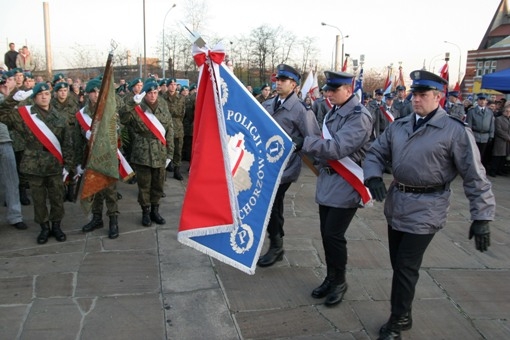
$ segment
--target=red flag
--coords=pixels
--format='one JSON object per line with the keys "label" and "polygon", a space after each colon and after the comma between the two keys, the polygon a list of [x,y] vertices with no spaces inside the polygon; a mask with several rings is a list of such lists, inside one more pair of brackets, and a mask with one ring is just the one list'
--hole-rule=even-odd
{"label": "red flag", "polygon": [[448,93],[449,72],[449,70],[448,61],[446,61],[445,65],[441,68],[440,72],[440,76],[447,81],[447,83],[444,87],[444,95],[440,102],[441,107],[443,107],[444,108],[446,104],[446,100]]}
{"label": "red flag", "polygon": [[458,99],[461,100],[462,100],[462,95],[460,89],[460,85],[458,81],[457,81],[455,86],[453,90],[454,91],[458,92]]}
{"label": "red flag", "polygon": [[[200,159],[191,163],[188,186],[186,190],[186,198],[183,203],[180,225],[180,232],[196,228],[200,226],[204,228],[224,228],[233,225],[233,207],[231,206],[222,148],[213,89],[213,85],[210,80],[211,76],[208,66],[206,64],[202,69],[203,73],[200,78],[196,101],[195,121],[193,137],[193,159]],[[208,194],[204,194],[204,188],[207,188]],[[207,213],[196,213],[200,211],[207,211]]]}
{"label": "red flag", "polygon": [[344,64],[342,66],[342,70],[340,71],[345,72],[346,72],[347,68],[348,60],[348,55],[346,55],[344,62]]}

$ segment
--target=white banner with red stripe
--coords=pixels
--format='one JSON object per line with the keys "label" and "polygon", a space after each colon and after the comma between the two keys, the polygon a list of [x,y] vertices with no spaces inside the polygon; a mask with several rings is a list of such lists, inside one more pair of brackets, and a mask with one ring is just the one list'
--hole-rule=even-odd
{"label": "white banner with red stripe", "polygon": [[35,114],[31,114],[31,106],[22,106],[18,108],[20,115],[29,128],[36,137],[51,154],[63,165],[63,159],[60,142],[55,135],[43,121]]}
{"label": "white banner with red stripe", "polygon": [[[86,137],[88,141],[90,138],[90,131],[92,122],[92,118],[84,112],[84,107],[76,113],[76,117],[82,129],[86,132]],[[134,173],[133,169],[131,167],[128,162],[117,147],[117,157],[119,160],[119,174],[122,179],[127,179],[130,175]]]}
{"label": "white banner with red stripe", "polygon": [[[364,185],[364,176],[362,168],[351,159],[349,157],[345,157],[339,160],[328,160],[329,165],[341,176],[360,194],[362,202],[364,206],[369,205],[372,199],[369,189]],[[323,134],[323,138],[328,139],[333,139],[326,125],[326,118],[324,121],[322,130]]]}
{"label": "white banner with red stripe", "polygon": [[380,109],[382,113],[383,113],[385,117],[390,123],[394,122],[395,119],[391,112],[386,110],[384,107],[385,106],[380,106]]}

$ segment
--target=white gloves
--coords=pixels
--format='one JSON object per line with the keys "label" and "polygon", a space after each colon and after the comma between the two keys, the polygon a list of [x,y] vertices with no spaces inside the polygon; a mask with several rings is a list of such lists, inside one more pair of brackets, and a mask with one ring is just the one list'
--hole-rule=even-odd
{"label": "white gloves", "polygon": [[89,130],[87,130],[85,134],[86,139],[89,140],[91,136],[91,131]]}
{"label": "white gloves", "polygon": [[77,165],[76,168],[76,173],[74,177],[73,176],[73,180],[75,180],[76,181],[79,177],[83,175],[84,171],[84,169],[80,166],[82,165]]}
{"label": "white gloves", "polygon": [[144,92],[141,93],[136,95],[134,95],[133,99],[136,104],[139,104],[142,100],[144,97],[146,93]]}
{"label": "white gloves", "polygon": [[33,92],[33,90],[25,91],[20,90],[15,93],[13,97],[14,100],[19,102],[25,100],[31,96]]}
{"label": "white gloves", "polygon": [[166,169],[171,162],[171,159],[166,159],[165,167]]}
{"label": "white gloves", "polygon": [[63,168],[62,177],[63,175],[63,182],[65,182],[69,174],[68,170],[65,168]]}

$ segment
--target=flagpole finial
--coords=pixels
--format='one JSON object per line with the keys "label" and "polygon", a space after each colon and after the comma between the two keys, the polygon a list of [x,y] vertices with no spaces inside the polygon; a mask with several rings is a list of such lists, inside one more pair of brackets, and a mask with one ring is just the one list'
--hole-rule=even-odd
{"label": "flagpole finial", "polygon": [[118,47],[118,43],[114,40],[112,39],[110,43],[110,49],[111,47],[110,54],[113,54],[113,51]]}

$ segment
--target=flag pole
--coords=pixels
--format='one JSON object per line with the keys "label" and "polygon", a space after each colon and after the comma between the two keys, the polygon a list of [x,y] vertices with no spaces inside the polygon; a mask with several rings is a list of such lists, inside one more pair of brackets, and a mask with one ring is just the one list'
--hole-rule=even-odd
{"label": "flag pole", "polygon": [[[111,43],[111,49],[108,56],[101,84],[100,92],[94,115],[92,118],[91,127],[91,134],[86,146],[83,160],[81,165],[82,169],[86,169],[87,164],[90,158],[91,151],[97,131],[97,126],[102,118],[105,107],[111,80],[111,76],[113,69],[111,65],[113,60],[113,52],[117,47],[117,43],[112,40]],[[85,174],[83,174],[77,178],[76,188],[73,197],[73,202],[76,202],[79,194],[81,192],[83,180]]]}

